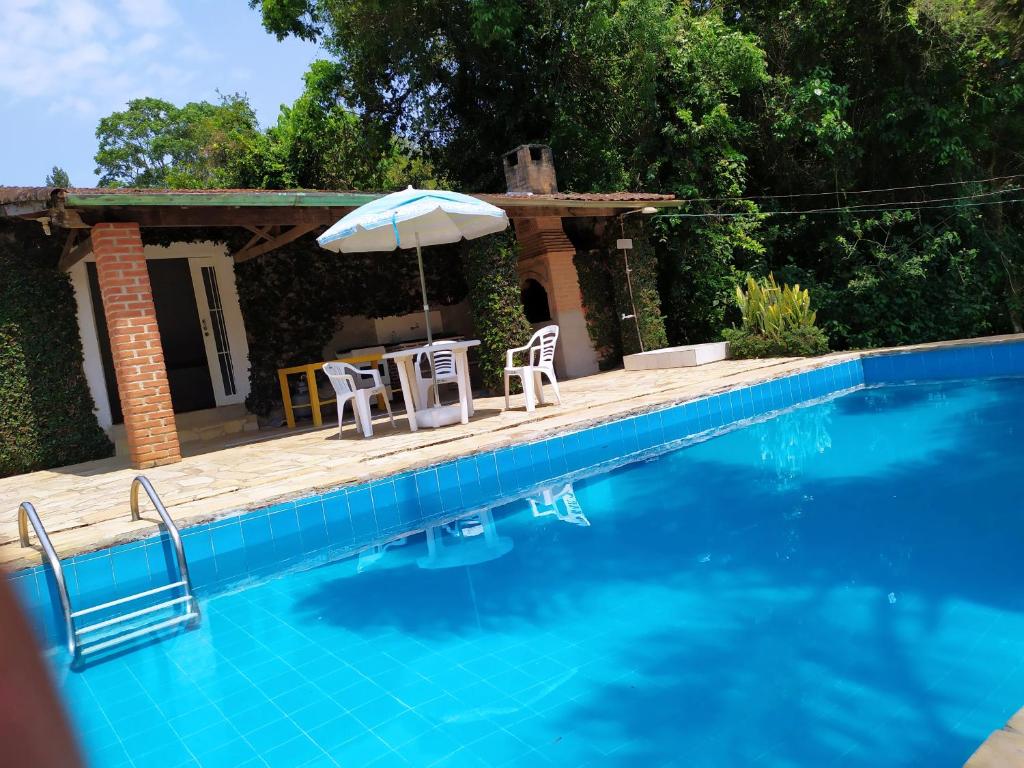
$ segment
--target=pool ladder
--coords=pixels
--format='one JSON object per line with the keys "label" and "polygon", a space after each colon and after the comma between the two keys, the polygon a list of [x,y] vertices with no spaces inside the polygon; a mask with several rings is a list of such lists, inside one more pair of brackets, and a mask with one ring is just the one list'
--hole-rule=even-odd
{"label": "pool ladder", "polygon": [[[139,502],[139,490],[144,490],[158,514],[175,550],[178,568],[178,579],[168,584],[78,610],[73,611],[61,563],[33,505],[27,501],[21,503],[18,510],[19,539],[22,547],[29,547],[29,522],[37,536],[54,577],[63,615],[72,668],[76,666],[87,656],[183,624],[188,628],[197,627],[200,621],[199,605],[193,591],[181,538],[178,530],[151,483],[145,476],[139,475],[133,479],[130,492],[131,520],[140,521]],[[180,589],[181,594],[165,601],[143,607],[89,624],[80,627],[78,620],[116,607],[129,605],[143,599]],[[125,628],[125,624],[170,608],[182,611],[174,616],[139,626],[129,625],[128,630],[118,634],[116,627]],[[115,631],[97,636],[92,634],[105,629]],[[89,635],[100,638],[94,641]]]}

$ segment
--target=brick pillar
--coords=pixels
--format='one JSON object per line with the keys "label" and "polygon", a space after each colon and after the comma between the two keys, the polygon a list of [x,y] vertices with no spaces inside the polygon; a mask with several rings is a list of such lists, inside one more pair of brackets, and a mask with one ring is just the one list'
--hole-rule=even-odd
{"label": "brick pillar", "polygon": [[598,372],[598,357],[588,333],[577,272],[573,260],[576,250],[565,234],[559,217],[515,219],[515,229],[520,248],[519,259],[520,276],[537,276],[547,292],[553,322],[559,325],[560,333],[555,363],[559,374],[571,378]]}
{"label": "brick pillar", "polygon": [[131,461],[135,468],[141,469],[180,461],[181,456],[151,286],[138,224],[132,223],[100,223],[93,227],[91,236],[99,283]]}

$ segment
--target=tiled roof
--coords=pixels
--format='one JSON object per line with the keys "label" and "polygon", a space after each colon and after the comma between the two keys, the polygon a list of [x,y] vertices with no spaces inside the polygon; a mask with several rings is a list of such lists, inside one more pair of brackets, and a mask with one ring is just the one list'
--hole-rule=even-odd
{"label": "tiled roof", "polygon": [[[194,195],[201,196],[242,195],[263,196],[277,193],[283,195],[353,195],[384,194],[388,192],[357,190],[274,189],[232,188],[200,189],[167,189],[127,187],[113,188],[72,188],[67,190],[69,195],[87,197],[99,195]],[[640,192],[623,192],[591,193],[561,192],[548,194],[508,193],[469,193],[475,196],[510,200],[537,200],[593,202],[636,202],[673,200],[675,195]]]}
{"label": "tiled roof", "polygon": [[4,205],[26,203],[35,201],[44,202],[49,201],[53,193],[59,189],[55,187],[22,187],[0,186],[0,205]]}
{"label": "tiled roof", "polygon": [[[89,211],[94,217],[107,209],[120,209],[125,216],[128,210],[139,212],[161,209],[168,211],[189,211],[245,209],[299,209],[342,210],[355,208],[379,198],[383,192],[290,189],[286,190],[246,189],[164,189],[128,187],[110,188],[0,187],[0,216],[40,216],[50,209]],[[506,210],[509,215],[529,215],[532,209],[548,211],[559,209],[579,215],[588,215],[591,210],[598,215],[607,215],[607,209],[632,209],[647,205],[670,207],[676,204],[674,195],[639,192],[606,192],[588,193],[563,192],[548,194],[500,193],[472,193],[477,197]]]}
{"label": "tiled roof", "polygon": [[667,201],[675,199],[674,195],[642,192],[577,193],[570,192],[562,193],[540,194],[505,193],[480,195],[489,198],[546,200],[559,201],[600,202],[648,202]]}

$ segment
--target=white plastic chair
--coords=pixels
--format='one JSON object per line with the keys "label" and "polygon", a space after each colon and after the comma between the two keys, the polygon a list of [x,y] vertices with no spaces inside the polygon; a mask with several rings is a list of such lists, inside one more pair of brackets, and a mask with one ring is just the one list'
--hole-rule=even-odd
{"label": "white plastic chair", "polygon": [[[381,380],[386,390],[386,395],[388,399],[392,398],[394,389],[392,385],[389,368],[388,361],[383,360],[375,366],[371,363],[359,363],[355,365],[362,370],[369,370],[375,367],[381,374]],[[372,346],[374,347],[354,348],[343,354],[338,354],[338,357],[342,358],[350,356],[354,357],[368,355],[384,355],[387,349],[383,346]]]}
{"label": "white plastic chair", "polygon": [[[454,352],[443,348],[452,342],[439,341],[434,343],[430,348],[433,352],[420,352],[414,359],[414,369],[416,373],[416,383],[420,406],[424,408],[428,407],[428,398],[436,377],[437,388],[446,383],[458,383],[458,378]],[[424,372],[422,363],[424,358],[428,361]],[[431,373],[431,357],[433,361],[433,377]],[[439,401],[440,392],[436,393]]]}
{"label": "white plastic chair", "polygon": [[[323,365],[323,369],[334,387],[338,414],[339,437],[342,433],[342,425],[344,406],[352,400],[354,419],[366,438],[373,434],[370,410],[370,399],[380,394],[385,394],[383,401],[393,426],[394,423],[393,414],[385,393],[385,386],[382,384],[380,374],[376,369],[362,370],[350,364],[341,362],[328,362]],[[372,386],[361,388],[357,385],[357,377],[368,377],[372,379]]]}
{"label": "white plastic chair", "polygon": [[[553,363],[559,331],[558,325],[549,325],[538,330],[531,338],[528,344],[522,347],[507,350],[504,374],[505,402],[507,410],[510,406],[509,401],[509,391],[510,377],[517,376],[522,382],[526,403],[526,411],[533,411],[536,403],[545,404],[542,375],[547,377],[554,391],[557,403],[561,405],[560,394]],[[524,353],[525,363],[519,366],[514,365],[516,353]]]}

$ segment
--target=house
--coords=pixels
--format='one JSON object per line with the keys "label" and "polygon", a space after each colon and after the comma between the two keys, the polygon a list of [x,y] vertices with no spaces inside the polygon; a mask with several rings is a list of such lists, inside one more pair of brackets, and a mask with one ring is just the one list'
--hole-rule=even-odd
{"label": "house", "polygon": [[[378,197],[375,193],[322,191],[0,188],[0,216],[35,221],[53,237],[64,239],[59,268],[69,274],[74,290],[86,377],[98,420],[138,469],[179,461],[181,441],[207,432],[211,424],[237,430],[253,426],[243,405],[249,392],[249,337],[237,294],[235,266],[252,259],[274,259],[274,251],[303,237],[312,237],[358,206]],[[506,211],[512,221],[519,248],[518,269],[528,313],[536,320],[557,322],[562,332],[557,367],[561,375],[571,378],[597,372],[597,356],[590,339],[566,221],[607,219],[647,206],[675,206],[671,195],[635,193],[559,193],[550,148],[527,144],[503,157],[507,192],[478,196]],[[424,330],[420,313],[384,318],[350,317],[322,353],[327,359],[342,350],[420,338]],[[193,239],[160,246],[143,244],[143,230],[200,231],[215,227],[248,233],[248,241],[232,251],[223,244]],[[438,308],[430,320],[437,331],[467,335],[473,332],[465,307]]]}

